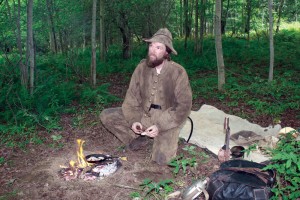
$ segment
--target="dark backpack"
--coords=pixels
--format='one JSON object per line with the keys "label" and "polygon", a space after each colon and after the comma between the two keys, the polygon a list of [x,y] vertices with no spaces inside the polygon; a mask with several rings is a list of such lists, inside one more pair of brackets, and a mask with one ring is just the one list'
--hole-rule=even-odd
{"label": "dark backpack", "polygon": [[273,170],[269,170],[265,171],[261,169],[265,167],[265,165],[249,161],[243,160],[229,160],[221,164],[220,169],[216,171],[209,177],[210,179],[207,185],[207,191],[209,195],[209,200],[268,200],[271,195],[271,189],[274,184],[275,180],[275,173]]}

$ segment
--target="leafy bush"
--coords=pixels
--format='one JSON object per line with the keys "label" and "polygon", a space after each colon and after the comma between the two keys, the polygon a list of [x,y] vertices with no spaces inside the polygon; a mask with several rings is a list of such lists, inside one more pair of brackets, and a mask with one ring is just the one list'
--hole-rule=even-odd
{"label": "leafy bush", "polygon": [[[32,95],[20,84],[19,73],[8,73],[6,66],[1,68],[0,79],[0,123],[1,121],[0,131],[1,145],[5,144],[11,147],[24,147],[31,142],[36,142],[40,143],[41,141],[35,134],[37,127],[43,128],[49,131],[60,128],[59,123],[59,115],[64,112],[70,111],[74,101],[80,102],[86,106],[95,105],[98,110],[101,106],[110,102],[119,100],[108,92],[108,85],[104,84],[93,90],[89,85],[77,84],[82,77],[77,75],[75,70],[71,70],[66,75],[65,61],[61,56],[45,57],[41,56],[41,63],[37,67],[36,79],[34,92]],[[3,62],[4,65],[9,65],[9,62]]]}
{"label": "leafy bush", "polygon": [[292,137],[292,131],[285,136],[282,136],[277,144],[276,148],[270,152],[272,157],[271,162],[265,169],[275,169],[277,176],[277,181],[275,186],[272,190],[275,196],[271,199],[281,199],[286,200],[290,199],[291,200],[298,199],[300,196],[300,156],[299,152],[300,146],[300,141]]}
{"label": "leafy bush", "polygon": [[[168,179],[160,181],[157,183],[147,178],[146,178],[140,186],[145,192],[145,195],[143,196],[147,197],[154,196],[156,200],[157,199],[164,199],[166,196],[168,194],[174,190],[172,186],[174,183],[174,181],[170,179]],[[159,197],[155,196],[158,195],[159,195]]]}

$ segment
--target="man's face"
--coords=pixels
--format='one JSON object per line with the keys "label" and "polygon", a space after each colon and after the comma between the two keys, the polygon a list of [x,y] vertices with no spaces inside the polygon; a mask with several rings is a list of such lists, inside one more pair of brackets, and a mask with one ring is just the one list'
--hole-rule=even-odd
{"label": "man's face", "polygon": [[167,54],[168,54],[166,50],[166,46],[163,44],[158,42],[154,42],[149,44],[148,53],[147,61],[149,66],[151,67],[155,67],[161,64],[164,60]]}

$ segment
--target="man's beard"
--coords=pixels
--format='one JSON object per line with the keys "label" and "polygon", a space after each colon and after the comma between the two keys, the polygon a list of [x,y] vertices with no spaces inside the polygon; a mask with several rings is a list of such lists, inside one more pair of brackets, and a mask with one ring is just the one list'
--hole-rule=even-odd
{"label": "man's beard", "polygon": [[156,58],[155,60],[151,60],[149,57],[149,54],[146,59],[146,62],[148,66],[154,68],[158,66],[164,62],[165,58],[164,57],[159,59]]}

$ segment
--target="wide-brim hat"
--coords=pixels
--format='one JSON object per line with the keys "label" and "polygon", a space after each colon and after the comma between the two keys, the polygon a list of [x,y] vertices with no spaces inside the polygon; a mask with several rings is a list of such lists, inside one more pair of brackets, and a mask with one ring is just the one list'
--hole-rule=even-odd
{"label": "wide-brim hat", "polygon": [[153,42],[158,42],[163,44],[167,46],[165,47],[168,47],[174,55],[177,55],[177,51],[174,48],[172,42],[172,35],[170,31],[166,28],[162,28],[158,30],[151,38],[147,39],[142,39],[146,42],[152,43]]}

